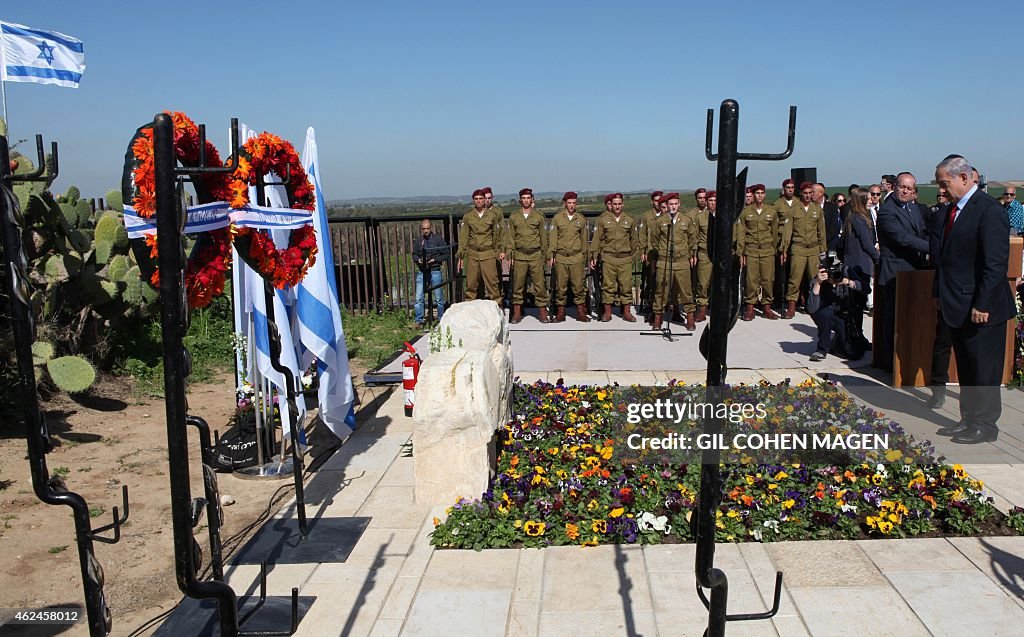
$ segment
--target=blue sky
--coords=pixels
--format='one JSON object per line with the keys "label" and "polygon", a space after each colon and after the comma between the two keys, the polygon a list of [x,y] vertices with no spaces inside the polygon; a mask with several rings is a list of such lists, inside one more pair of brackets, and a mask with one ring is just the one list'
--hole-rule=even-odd
{"label": "blue sky", "polygon": [[[732,97],[741,103],[740,151],[777,152],[784,148],[788,105],[798,105],[796,152],[789,161],[752,164],[751,179],[777,185],[792,167],[817,166],[820,179],[831,185],[876,180],[880,174],[908,169],[927,182],[937,161],[953,151],[965,155],[992,180],[1021,178],[1023,104],[1019,32],[1006,28],[1019,11],[1019,3],[893,2],[832,3],[700,2],[358,2],[66,2],[4,3],[0,19],[72,35],[84,41],[87,67],[80,89],[7,83],[11,137],[17,140],[38,132],[60,144],[62,171],[57,190],[76,183],[86,196],[101,196],[119,183],[125,147],[134,130],[162,109],[182,110],[207,128],[223,153],[230,116],[301,145],[307,125],[316,127],[327,198],[462,194],[486,184],[505,194],[526,186],[539,190],[624,190],[711,185],[716,167],[703,156],[706,109]],[[950,49],[949,32],[957,32],[957,45]]]}

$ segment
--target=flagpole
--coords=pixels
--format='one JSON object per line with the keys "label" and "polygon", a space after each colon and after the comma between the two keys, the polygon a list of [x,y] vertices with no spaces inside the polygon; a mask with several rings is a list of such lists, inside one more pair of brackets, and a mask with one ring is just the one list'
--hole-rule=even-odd
{"label": "flagpole", "polygon": [[[3,118],[6,130],[7,137],[10,138],[10,127],[7,110],[6,91],[6,81],[0,79],[0,96],[2,96],[3,114]],[[0,64],[4,64],[3,57],[2,48],[0,48]]]}

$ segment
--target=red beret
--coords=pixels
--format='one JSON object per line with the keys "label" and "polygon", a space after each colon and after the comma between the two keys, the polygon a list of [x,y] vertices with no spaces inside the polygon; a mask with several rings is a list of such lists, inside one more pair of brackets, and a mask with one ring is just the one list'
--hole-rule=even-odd
{"label": "red beret", "polygon": [[815,184],[811,182],[807,181],[800,183],[799,190],[801,191],[808,188],[813,188]]}
{"label": "red beret", "polygon": [[568,191],[563,195],[562,200],[563,202],[569,199],[577,199],[577,193],[572,191]]}
{"label": "red beret", "polygon": [[651,193],[651,199],[656,201],[657,200],[664,194],[663,191],[658,190]]}
{"label": "red beret", "polygon": [[483,194],[493,194],[492,188],[488,186],[481,189],[480,192]]}
{"label": "red beret", "polygon": [[672,199],[678,199],[680,198],[679,193],[673,192],[665,194],[662,198],[666,201],[666,202]]}
{"label": "red beret", "polygon": [[531,195],[531,197],[533,193],[532,189],[528,188],[524,188],[519,191],[519,197],[521,197],[525,195]]}
{"label": "red beret", "polygon": [[476,189],[478,190],[473,191],[472,196],[474,198],[479,196],[481,197],[485,195],[485,190],[481,189]]}
{"label": "red beret", "polygon": [[606,204],[610,203],[613,199],[617,197],[620,198],[624,198],[623,197],[622,193],[610,193],[604,197],[604,203]]}
{"label": "red beret", "polygon": [[753,188],[752,186],[746,188],[745,191],[746,194],[752,194],[753,192]]}
{"label": "red beret", "polygon": [[792,179],[787,179],[782,182],[782,187],[784,187],[788,185],[794,185],[795,187],[795,181]]}
{"label": "red beret", "polygon": [[764,184],[756,184],[752,186],[751,185],[750,190],[751,192],[755,192],[759,190],[763,191],[767,190]]}
{"label": "red beret", "polygon": [[708,191],[704,188],[698,188],[695,192],[694,194],[695,196],[703,193],[706,194],[707,192]]}
{"label": "red beret", "polygon": [[715,198],[717,199],[717,191],[713,190],[707,192],[707,197],[708,199]]}

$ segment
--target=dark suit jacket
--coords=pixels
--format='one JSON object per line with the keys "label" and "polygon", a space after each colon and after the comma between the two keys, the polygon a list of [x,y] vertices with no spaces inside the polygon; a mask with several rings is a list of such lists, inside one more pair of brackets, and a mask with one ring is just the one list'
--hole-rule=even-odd
{"label": "dark suit jacket", "polygon": [[930,213],[930,217],[927,224],[927,232],[929,244],[930,266],[935,267],[938,262],[944,230],[949,208],[949,204],[945,204],[940,206],[934,206],[928,209]]}
{"label": "dark suit jacket", "polygon": [[833,203],[826,199],[822,206],[825,214],[827,249],[829,251],[838,251],[839,247],[839,236],[842,225],[839,208]]}
{"label": "dark suit jacket", "polygon": [[910,203],[905,209],[895,196],[889,196],[880,208],[877,217],[877,231],[880,255],[879,285],[886,285],[895,279],[896,272],[923,268],[925,264],[924,256],[929,252],[929,246],[923,220],[926,216],[918,210],[918,204]]}
{"label": "dark suit jacket", "polygon": [[961,327],[970,321],[971,308],[990,313],[987,325],[1004,323],[1015,315],[1015,305],[1007,279],[1009,255],[1009,222],[1005,210],[994,198],[978,189],[960,212],[948,237],[942,240],[933,294],[939,301],[944,322],[953,327]]}
{"label": "dark suit jacket", "polygon": [[848,228],[843,234],[841,243],[842,247],[844,264],[852,270],[855,266],[865,273],[874,273],[874,267],[879,261],[879,254],[874,245],[874,235],[866,220],[858,215],[854,215],[849,220],[850,224]]}

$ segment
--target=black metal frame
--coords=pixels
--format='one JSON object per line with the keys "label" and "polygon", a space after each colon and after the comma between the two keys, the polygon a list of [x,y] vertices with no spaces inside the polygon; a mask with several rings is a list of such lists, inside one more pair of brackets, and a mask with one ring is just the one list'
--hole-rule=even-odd
{"label": "black metal frame", "polygon": [[[296,504],[300,534],[304,539],[308,534],[308,526],[305,508],[303,479],[304,467],[302,455],[299,451],[299,435],[298,410],[296,402],[298,391],[293,373],[281,363],[282,348],[279,328],[277,327],[275,304],[276,291],[271,281],[264,280],[264,289],[271,365],[284,379],[286,387],[286,407],[289,412],[288,417],[291,440],[291,455]],[[258,175],[256,187],[258,206],[266,206],[266,186],[286,185],[290,178],[290,167],[286,166],[286,174],[281,177],[281,182],[266,182],[263,175]],[[268,431],[272,431],[272,427],[267,427]]]}
{"label": "black metal frame", "polygon": [[[48,182],[57,176],[59,167],[57,143],[51,142],[52,171],[47,174],[42,135],[35,135],[38,168],[31,173],[16,175],[10,174],[10,152],[7,138],[0,135],[0,239],[3,245],[7,271],[6,281],[10,299],[10,312],[15,344],[32,482],[36,496],[45,504],[70,506],[73,513],[89,630],[92,637],[103,637],[111,631],[112,618],[104,596],[104,572],[94,553],[93,541],[114,544],[120,540],[120,527],[129,517],[128,487],[122,486],[122,515],[116,506],[112,507],[113,522],[92,530],[88,504],[82,496],[69,490],[63,479],[58,476],[50,477],[45,456],[53,449],[49,433],[38,399],[31,347],[35,339],[35,327],[31,307],[26,258],[23,248],[23,222],[17,198],[12,189],[13,182]],[[106,538],[100,534],[111,530],[114,536]]]}
{"label": "black metal frame", "polygon": [[[189,597],[198,599],[215,598],[217,603],[221,637],[251,636],[256,637],[285,636],[295,633],[298,622],[298,589],[293,587],[291,597],[291,625],[288,630],[241,632],[240,625],[238,600],[233,588],[223,581],[219,533],[220,515],[215,473],[206,471],[206,462],[210,453],[209,428],[201,418],[189,415],[185,393],[185,381],[191,370],[190,357],[182,342],[191,320],[184,285],[185,256],[181,241],[185,220],[181,205],[183,181],[196,175],[230,172],[230,167],[207,167],[204,162],[205,126],[200,126],[201,163],[197,168],[178,167],[173,146],[173,123],[169,114],[159,113],[153,120],[156,205],[160,276],[160,315],[163,335],[164,385],[167,423],[169,476],[171,495],[171,519],[174,538],[175,571],[179,588]],[[221,579],[202,581],[196,576],[202,561],[192,529],[197,525],[201,499],[191,499],[187,425],[198,427],[204,458],[204,480],[214,572],[221,570]],[[232,141],[231,165],[238,161],[237,119],[231,119]],[[260,604],[265,600],[265,565],[261,572]]]}
{"label": "black metal frame", "polygon": [[[746,168],[737,177],[736,166],[738,160],[780,161],[787,158],[793,153],[795,136],[796,106],[790,106],[787,150],[780,154],[742,153],[737,152],[739,106],[735,100],[727,99],[720,104],[718,153],[712,153],[713,110],[708,108],[705,151],[708,160],[718,162],[716,187],[720,204],[716,212],[715,221],[709,232],[711,239],[709,250],[713,266],[709,324],[706,328],[707,358],[706,401],[717,404],[724,398],[722,390],[727,372],[726,359],[729,332],[736,321],[739,311],[739,266],[732,252],[732,237],[734,225],[743,203]],[[767,612],[727,615],[728,582],[726,574],[714,566],[716,515],[722,496],[722,484],[719,449],[703,450],[697,514],[695,518],[696,536],[695,574],[697,593],[710,614],[705,635],[709,637],[724,637],[726,622],[768,619],[777,614],[780,604],[783,573],[777,571],[773,605]],[[705,418],[703,434],[719,435],[723,426],[723,418]],[[711,589],[710,601],[705,595],[703,588]]]}

